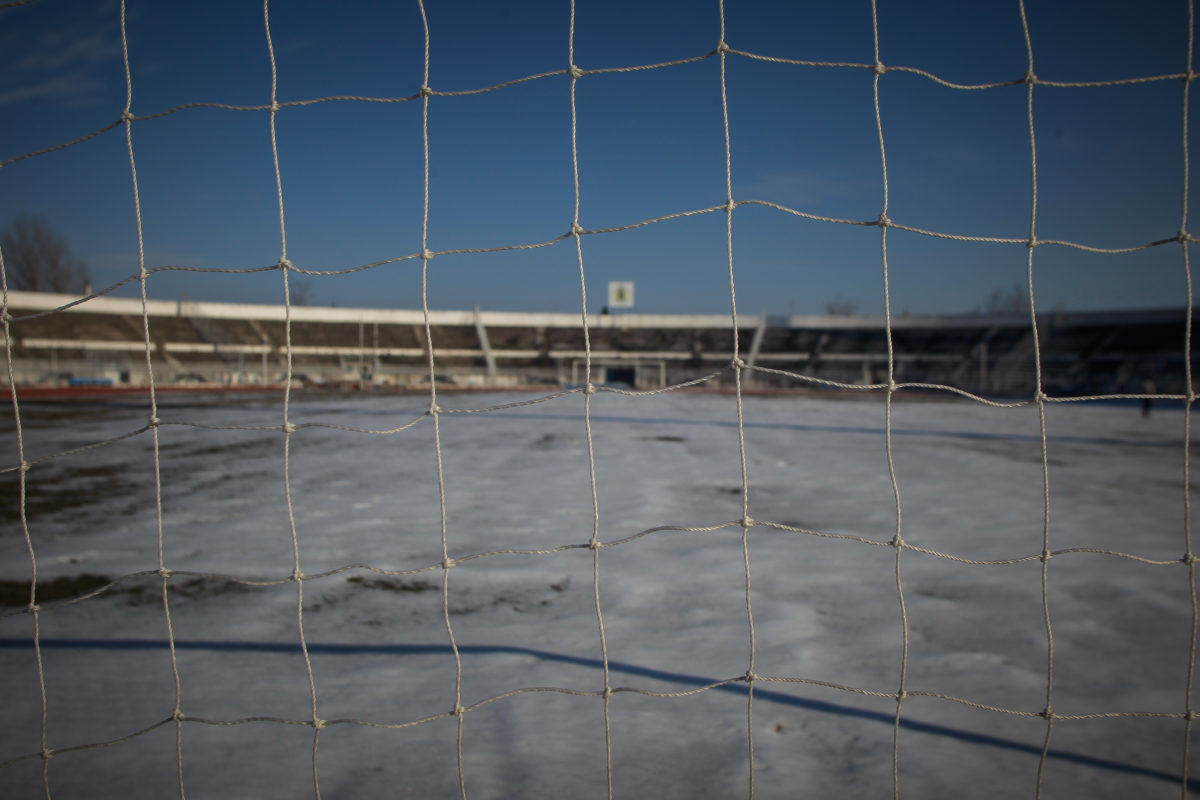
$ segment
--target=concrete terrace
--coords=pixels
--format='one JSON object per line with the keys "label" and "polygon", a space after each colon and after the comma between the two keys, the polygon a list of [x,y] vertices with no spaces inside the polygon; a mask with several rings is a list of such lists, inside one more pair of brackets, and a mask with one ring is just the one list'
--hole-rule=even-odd
{"label": "concrete terrace", "polygon": [[[14,291],[8,293],[13,376],[18,385],[147,385],[147,338],[156,383],[231,386],[271,385],[285,380],[289,349],[294,379],[312,384],[368,384],[399,387],[428,384],[430,374],[425,315],[420,310],[318,307],[151,300],[144,306],[139,298],[90,297]],[[942,384],[983,395],[1028,395],[1036,386],[1035,340],[1042,363],[1042,386],[1051,396],[1150,392],[1186,394],[1187,313],[1182,309],[1039,314],[1036,341],[1029,316],[892,316],[850,315],[739,315],[735,351],[752,370],[743,374],[743,383],[753,388],[814,388],[814,380],[860,385],[887,382],[889,327],[897,382]],[[431,310],[428,322],[436,380],[451,385],[510,387],[587,382],[586,359],[590,349],[593,381],[645,389],[677,384],[722,371],[709,385],[729,385],[736,338],[731,315],[594,314],[584,323],[580,314]]]}

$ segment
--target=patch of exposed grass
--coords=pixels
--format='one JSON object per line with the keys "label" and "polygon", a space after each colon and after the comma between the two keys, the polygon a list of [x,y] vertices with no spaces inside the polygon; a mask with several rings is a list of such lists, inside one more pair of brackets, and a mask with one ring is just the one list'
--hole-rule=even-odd
{"label": "patch of exposed grass", "polygon": [[[24,502],[27,519],[38,519],[57,513],[85,508],[115,497],[124,497],[134,494],[141,486],[125,477],[122,470],[111,466],[70,467],[57,474],[40,468],[31,471],[26,481]],[[19,478],[15,473],[0,477],[0,495],[9,499],[0,504],[0,523],[14,523],[20,521],[19,494]]]}
{"label": "patch of exposed grass", "polygon": [[[104,575],[82,573],[74,576],[61,576],[49,581],[40,581],[37,587],[36,600],[39,604],[74,599],[112,583],[112,579]],[[167,582],[171,596],[192,600],[202,599],[249,590],[251,587],[230,579],[205,576],[185,577],[177,576]],[[149,577],[133,583],[119,584],[104,594],[124,597],[130,605],[161,603],[161,580],[155,577]],[[29,580],[0,580],[0,606],[20,607],[29,603],[30,584]]]}
{"label": "patch of exposed grass", "polygon": [[[212,576],[200,576],[184,577],[178,575],[168,580],[168,591],[172,597],[180,597],[191,600],[211,598],[225,594],[242,592],[254,588],[231,579]],[[161,602],[161,586],[160,579],[152,577],[145,581],[122,588],[120,592],[128,597],[128,602],[132,605]]]}
{"label": "patch of exposed grass", "polygon": [[398,579],[384,578],[367,578],[355,575],[347,578],[348,583],[355,584],[368,589],[379,589],[401,593],[409,592],[416,593],[435,590],[437,587],[424,580],[418,580],[406,581]]}
{"label": "patch of exposed grass", "polygon": [[[37,584],[36,600],[40,603],[74,598],[100,588],[112,582],[107,576],[84,573],[76,576],[62,576],[49,581],[42,581]],[[0,580],[0,606],[17,607],[28,605],[30,598],[30,581],[10,580]]]}

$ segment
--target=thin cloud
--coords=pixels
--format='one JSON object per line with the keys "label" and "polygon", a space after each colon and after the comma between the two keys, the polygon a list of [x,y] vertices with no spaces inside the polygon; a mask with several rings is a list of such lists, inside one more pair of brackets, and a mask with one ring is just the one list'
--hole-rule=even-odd
{"label": "thin cloud", "polygon": [[114,17],[106,2],[91,13],[81,14],[67,25],[56,26],[35,37],[26,36],[18,18],[10,18],[5,35],[0,38],[0,50],[11,55],[0,70],[0,107],[40,100],[50,100],[75,105],[87,103],[101,85],[99,72],[118,67],[121,55],[119,31]]}
{"label": "thin cloud", "polygon": [[113,31],[89,30],[90,26],[78,25],[72,29],[49,31],[39,38],[34,50],[18,58],[15,64],[17,69],[36,71],[76,67],[82,64],[94,64],[120,58],[120,44]]}
{"label": "thin cloud", "polygon": [[82,70],[77,70],[73,72],[47,78],[43,80],[6,90],[0,90],[0,107],[33,100],[57,99],[74,101],[90,95],[101,85],[92,74]]}

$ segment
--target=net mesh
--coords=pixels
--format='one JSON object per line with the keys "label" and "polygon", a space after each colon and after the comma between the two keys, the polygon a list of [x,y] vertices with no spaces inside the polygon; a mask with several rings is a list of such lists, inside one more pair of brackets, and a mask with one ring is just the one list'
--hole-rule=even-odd
{"label": "net mesh", "polygon": [[[186,731],[195,726],[271,724],[311,728],[312,789],[319,798],[325,785],[320,769],[323,733],[333,726],[404,729],[454,720],[458,792],[465,797],[472,780],[467,752],[472,714],[516,696],[551,692],[577,696],[602,707],[604,781],[610,798],[620,780],[614,761],[614,706],[618,693],[690,699],[732,686],[744,687],[747,794],[753,798],[762,766],[756,759],[756,697],[766,685],[804,685],[895,702],[890,756],[892,791],[898,797],[912,698],[928,698],[1002,715],[1039,719],[1044,723],[1034,794],[1041,795],[1045,769],[1064,721],[1148,716],[1181,722],[1179,786],[1188,794],[1197,618],[1195,564],[1190,534],[1191,284],[1188,231],[1188,107],[1192,70],[1192,8],[1188,3],[1187,61],[1178,73],[1115,80],[1065,82],[1039,79],[1024,2],[1017,2],[1028,60],[1026,74],[978,86],[954,83],[925,70],[882,62],[876,6],[871,4],[874,63],[835,63],[769,56],[737,49],[726,40],[724,2],[712,9],[717,48],[689,58],[631,67],[581,68],[575,65],[575,7],[572,1],[566,40],[569,63],[561,69],[475,89],[443,92],[430,70],[430,51],[438,41],[418,0],[424,31],[424,66],[418,93],[403,97],[331,96],[280,102],[276,92],[278,80],[269,1],[262,8],[271,75],[269,102],[250,106],[195,102],[148,114],[134,114],[135,67],[129,57],[125,3],[120,4],[126,99],[118,121],[70,141],[5,159],[0,166],[47,156],[118,128],[124,129],[137,230],[138,272],[97,292],[96,297],[136,281],[145,307],[150,279],[157,272],[187,270],[205,273],[279,272],[286,317],[286,377],[282,389],[281,418],[269,424],[207,426],[221,430],[281,433],[284,515],[290,543],[290,566],[271,579],[174,569],[170,560],[164,500],[169,490],[163,474],[160,410],[149,314],[143,311],[146,371],[150,378],[147,423],[118,436],[30,458],[26,452],[22,407],[13,376],[13,326],[22,320],[8,312],[8,284],[4,269],[4,329],[17,462],[5,471],[16,475],[18,520],[29,562],[29,597],[26,606],[8,615],[28,617],[40,700],[40,751],[8,756],[3,768],[39,758],[47,797],[56,769],[71,770],[70,754],[125,745],[163,727],[173,728],[178,791],[185,796]],[[575,249],[586,375],[592,376],[587,287],[588,243],[595,234],[610,235],[694,215],[723,214],[733,345],[727,368],[647,393],[594,384],[485,408],[445,407],[440,403],[428,279],[440,256],[540,248],[569,241]],[[760,206],[817,223],[878,228],[880,270],[888,344],[886,380],[869,384],[841,384],[798,372],[746,364],[739,338],[734,237],[739,208]],[[1048,88],[1078,90],[1168,81],[1181,82],[1182,208],[1178,236],[1117,248],[1038,238],[1038,130],[1034,99]],[[287,191],[275,120],[295,107],[334,102],[413,104],[420,107],[423,174],[420,251],[344,269],[308,270],[288,260]],[[481,248],[430,249],[431,126],[442,98],[497,93],[528,81],[568,81],[573,208],[569,230],[552,240]],[[894,457],[896,393],[915,389],[952,394],[994,409],[1031,406],[1037,409],[1042,508],[1040,549],[1011,558],[978,559],[909,542],[902,522],[904,477]],[[1186,392],[1051,397],[1044,392],[1035,283],[1039,253],[1052,246],[1110,255],[1178,245],[1187,287],[1187,325],[1183,337]],[[577,86],[611,73],[662,70],[711,58],[719,62],[725,196],[715,204],[615,227],[585,228],[580,211],[589,183],[579,168]],[[894,231],[965,242],[1023,245],[1037,390],[1030,399],[1002,403],[946,385],[898,381],[891,329],[894,314],[889,283],[889,234]],[[983,92],[1024,85],[1031,199],[1026,237],[970,236],[915,227],[889,218],[888,120],[879,103],[890,73],[912,74],[954,91]],[[856,70],[872,72],[872,103],[883,186],[878,218],[866,220],[836,218],[736,195],[733,174],[737,160],[725,66],[733,59],[755,60],[781,69]],[[263,115],[269,127],[279,229],[279,259],[273,265],[242,269],[146,265],[135,134],[147,120],[203,108]],[[290,282],[298,275],[343,275],[401,262],[419,261],[429,383],[428,408],[401,425],[383,429],[293,420]],[[663,691],[615,684],[606,623],[605,574],[614,549],[635,549],[646,537],[662,531],[739,534],[745,625],[744,671],[687,690]],[[895,523],[891,538],[880,539],[752,516],[757,488],[750,473],[742,381],[754,373],[783,377],[799,385],[828,385],[877,398],[884,408],[883,442]],[[1056,547],[1052,534],[1053,503],[1047,408],[1102,399],[1182,400],[1182,558],[1156,558],[1100,547]],[[900,649],[891,686],[871,687],[794,675],[759,674],[760,638],[752,601],[755,579],[772,568],[752,558],[754,532],[777,531],[836,542],[845,547],[890,549]],[[577,458],[590,494],[590,533],[544,548],[502,548],[456,557],[448,507],[447,447],[442,428],[447,415],[486,415],[533,406],[572,395],[581,395],[584,448]],[[1166,581],[1186,581],[1191,605],[1186,664],[1180,664],[1179,702],[1176,711],[1056,712],[1054,577],[1058,559],[1099,556],[1155,567]],[[741,510],[736,519],[700,526],[665,524],[605,541],[601,516],[602,458],[593,435],[593,403],[600,392],[642,398],[721,378],[731,376]],[[454,667],[452,703],[440,713],[412,718],[323,718],[322,687],[310,652],[305,611],[312,606],[308,588],[349,572],[365,572],[384,580],[428,575],[438,583],[439,615]],[[389,437],[429,429],[430,463],[437,499],[438,556],[407,570],[361,561],[314,573],[304,572],[305,546],[294,507],[293,441],[314,427]],[[909,560],[923,556],[963,565],[1039,565],[1044,703],[1040,708],[1014,707],[910,687]],[[591,686],[516,686],[471,703],[464,698],[464,658],[456,636],[455,584],[462,566],[510,557],[535,560],[573,550],[590,551],[591,599],[601,678]],[[148,577],[155,579],[165,631],[173,696],[167,716],[149,725],[98,741],[72,741],[69,731],[53,730],[48,718],[56,698],[47,685],[43,643],[43,618]],[[27,493],[28,474],[46,464],[132,439],[150,441],[158,565],[152,570],[129,573],[65,601],[45,603],[39,598],[39,553]],[[293,587],[295,641],[304,664],[309,708],[302,716],[267,715],[214,719],[189,714],[173,618],[174,587],[196,578],[249,587]],[[200,422],[173,419],[169,424],[205,428]]]}

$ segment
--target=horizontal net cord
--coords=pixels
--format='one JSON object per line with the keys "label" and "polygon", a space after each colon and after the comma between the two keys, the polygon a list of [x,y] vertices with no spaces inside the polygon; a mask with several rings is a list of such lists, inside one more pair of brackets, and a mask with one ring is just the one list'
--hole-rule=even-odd
{"label": "horizontal net cord", "polygon": [[1062,88],[1093,88],[1141,84],[1172,80],[1194,80],[1198,75],[1194,72],[1181,72],[1096,81],[1058,81],[1042,79],[1028,73],[1013,79],[971,84],[952,82],[933,73],[916,67],[878,63],[817,61],[770,56],[729,48],[725,52],[751,59],[771,63],[810,67],[862,69],[881,74],[888,72],[905,72],[921,76],[945,87],[960,90],[984,90],[1024,84],[1029,84]]}
{"label": "horizontal net cord", "polygon": [[104,447],[130,439],[150,431],[152,426],[148,424],[136,430],[105,440],[90,443],[74,448],[27,460],[20,464],[0,468],[0,474],[15,472],[27,472],[35,465],[59,458],[77,454]]}
{"label": "horizontal net cord", "polygon": [[[324,429],[381,436],[395,435],[410,430],[434,414],[481,414],[531,406],[575,394],[604,392],[628,396],[653,396],[702,385],[719,378],[732,368],[728,367],[699,377],[658,389],[642,390],[626,390],[615,387],[590,384],[516,402],[476,408],[440,407],[423,412],[404,424],[391,428],[380,429],[343,425],[319,421],[279,424],[247,425],[219,425],[182,420],[160,419],[116,437],[32,458],[23,463],[0,467],[0,474],[27,471],[36,465],[118,443],[146,433],[157,427],[172,426],[217,431],[270,432],[295,433],[304,429]],[[1005,409],[1035,407],[1040,400],[1047,403],[1079,403],[1124,400],[1165,400],[1180,401],[1190,405],[1197,401],[1197,395],[1129,393],[1069,396],[1042,395],[1025,400],[1005,402],[991,400],[949,385],[917,382],[902,382],[890,387],[886,384],[857,384],[841,383],[774,368],[745,366],[741,369],[789,377],[803,383],[863,393],[889,392],[901,397],[904,390],[919,390],[923,392],[944,392],[960,396],[990,407]],[[1171,446],[1174,442],[1164,441],[1126,442],[1143,446]],[[895,431],[902,434],[907,430],[902,428]]]}
{"label": "horizontal net cord", "polygon": [[662,525],[647,529],[622,538],[606,541],[568,543],[544,548],[503,548],[466,554],[416,567],[395,569],[359,562],[344,565],[313,573],[290,574],[275,578],[252,578],[219,572],[167,569],[144,570],[125,574],[73,597],[14,609],[0,614],[0,620],[25,614],[53,612],[119,590],[122,584],[152,577],[206,579],[253,588],[267,588],[297,582],[309,582],[361,571],[388,577],[403,577],[448,570],[473,561],[504,556],[551,556],[571,551],[605,549],[631,543],[655,534],[705,534],[731,530],[768,528],[787,533],[844,541],[875,547],[894,548],[971,566],[1012,566],[1067,556],[1098,555],[1159,567],[1187,566],[1190,570],[1197,557],[1187,553],[1172,559],[1154,559],[1113,549],[1088,547],[1067,547],[1003,559],[973,559],[913,544],[905,540],[880,540],[851,534],[817,531],[768,520],[740,519],[706,526]]}
{"label": "horizontal net cord", "polygon": [[282,425],[217,425],[191,422],[186,420],[162,420],[157,423],[159,427],[166,426],[174,426],[205,430],[222,431],[258,431],[294,433],[304,429],[324,429],[381,436],[389,436],[409,430],[428,418],[432,412],[426,411],[407,422],[393,428],[377,429],[343,425],[325,422],[289,422]]}
{"label": "horizontal net cord", "polygon": [[314,98],[276,102],[272,104],[241,105],[216,102],[192,102],[144,115],[128,114],[95,130],[65,142],[0,160],[0,167],[23,160],[58,151],[82,143],[124,124],[127,120],[131,122],[147,121],[190,110],[204,109],[274,113],[287,108],[303,107],[332,102],[356,102],[378,104],[392,104],[416,101],[428,96],[455,97],[474,96],[537,80],[567,75],[576,78],[591,75],[617,74],[668,68],[702,61],[723,54],[737,56],[757,61],[793,66],[863,70],[877,73],[900,72],[917,75],[947,88],[970,91],[987,90],[1029,83],[1054,88],[1094,88],[1143,84],[1173,80],[1194,81],[1198,74],[1194,72],[1182,72],[1099,81],[1055,81],[1025,74],[1017,78],[977,84],[959,84],[917,67],[855,62],[813,61],[772,56],[740,50],[721,43],[717,48],[702,55],[648,64],[587,69],[572,67],[536,73],[480,88],[459,90],[438,90],[428,86],[420,87],[415,94],[401,96],[331,95]]}
{"label": "horizontal net cord", "polygon": [[0,769],[19,762],[34,759],[41,759],[47,761],[58,756],[75,752],[108,748],[137,739],[162,727],[177,722],[173,715],[119,738],[90,743],[74,745],[18,755],[0,762]]}
{"label": "horizontal net cord", "polygon": [[[16,755],[0,763],[1,768],[23,761],[52,758],[66,754],[106,748],[140,738],[167,724],[186,723],[224,727],[260,724],[273,724],[302,727],[360,726],[381,729],[405,729],[464,715],[491,704],[527,694],[560,694],[584,697],[599,697],[625,694],[665,699],[680,699],[722,689],[744,692],[743,684],[770,683],[813,686],[856,695],[896,701],[901,698],[895,693],[801,677],[753,674],[709,681],[693,688],[679,691],[650,690],[632,686],[612,686],[608,691],[554,686],[522,687],[496,694],[466,705],[404,721],[388,722],[358,718],[308,719],[258,715],[229,719],[216,719],[176,712],[155,723],[114,739],[77,744]],[[1070,722],[1104,719],[1142,718],[1189,720],[1187,712],[1166,712],[1141,710],[1096,712],[1083,714],[1062,713],[1051,710],[1031,710],[998,706],[942,693],[919,690],[905,691],[905,698],[924,698],[949,702],[985,712],[1028,718],[1048,718]],[[800,697],[760,690],[759,701],[805,701]],[[464,654],[492,649],[521,651],[527,649],[506,647],[490,648],[486,645],[462,646]],[[176,643],[181,650],[216,645],[220,642],[192,642],[181,640]],[[165,645],[166,641],[138,640],[129,644],[147,647]],[[310,645],[311,652],[320,656],[326,648],[316,642]],[[902,727],[924,728],[927,724],[909,719]],[[69,641],[46,639],[47,646],[71,645]],[[953,729],[933,724],[945,735],[953,735]],[[613,661],[613,669],[620,672],[627,666],[619,661]],[[697,676],[679,676],[691,681]],[[1057,757],[1070,756],[1059,750]]]}
{"label": "horizontal net cord", "polygon": [[[1031,242],[1023,238],[976,236],[945,233],[904,225],[891,220],[854,220],[825,217],[796,210],[768,201],[748,199],[733,202],[733,206],[755,205],[771,208],[787,214],[815,221],[864,227],[888,227],[929,237],[956,241],[1013,245],[1028,247],[1058,246],[1099,254],[1118,255],[1132,253],[1181,242],[1196,243],[1198,239],[1186,233],[1127,247],[1103,248],[1067,240],[1041,239]],[[401,255],[346,268],[324,270],[305,268],[288,263],[286,270],[312,276],[335,276],[361,272],[406,261],[428,261],[440,256],[485,254],[540,249],[571,239],[575,234],[590,235],[616,233],[676,219],[727,210],[727,204],[689,211],[673,213],[621,226],[571,231],[545,241],[478,248],[454,248]],[[10,316],[10,321],[17,322],[41,318],[82,305],[94,298],[104,296],[124,286],[142,280],[140,271],[88,295],[47,310]],[[281,269],[278,264],[253,267],[205,267],[182,265],[168,265],[146,268],[145,276],[168,272],[184,272],[208,274],[249,274],[275,271]]]}
{"label": "horizontal net cord", "polygon": [[[1157,393],[1119,393],[1076,395],[1050,395],[1040,392],[1026,400],[1004,402],[989,399],[951,385],[922,382],[898,382],[893,385],[884,383],[862,384],[847,383],[818,378],[793,371],[755,365],[744,368],[752,371],[783,376],[808,384],[864,393],[887,391],[900,394],[905,389],[950,393],[989,407],[1000,408],[1023,408],[1037,405],[1039,400],[1050,403],[1095,402],[1117,400],[1179,400],[1190,404],[1195,402],[1197,394]],[[1043,312],[1050,317],[1055,312]]]}

